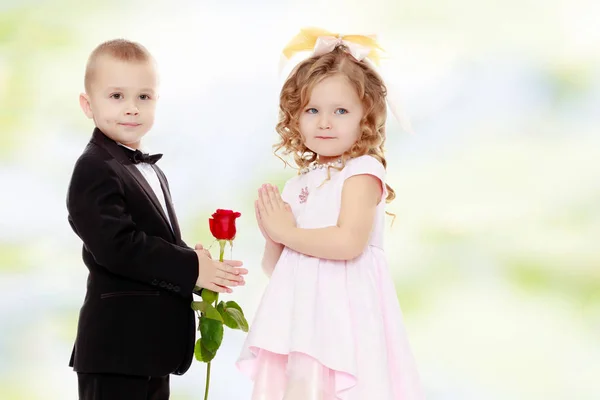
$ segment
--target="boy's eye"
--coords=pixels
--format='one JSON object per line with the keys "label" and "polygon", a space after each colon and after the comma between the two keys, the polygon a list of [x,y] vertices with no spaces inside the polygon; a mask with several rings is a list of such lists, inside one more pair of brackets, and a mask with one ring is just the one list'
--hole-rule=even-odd
{"label": "boy's eye", "polygon": [[119,100],[117,99],[122,99],[122,97],[123,97],[121,93],[113,93],[115,94],[111,94],[110,98],[116,99]]}
{"label": "boy's eye", "polygon": [[306,110],[307,113],[312,114],[316,114],[318,111],[314,108],[310,108]]}
{"label": "boy's eye", "polygon": [[347,114],[348,112],[347,110],[343,108],[340,108],[336,110],[336,114],[341,114],[339,115]]}
{"label": "boy's eye", "polygon": [[139,96],[141,100],[149,100],[150,98],[150,96],[146,94],[143,94]]}

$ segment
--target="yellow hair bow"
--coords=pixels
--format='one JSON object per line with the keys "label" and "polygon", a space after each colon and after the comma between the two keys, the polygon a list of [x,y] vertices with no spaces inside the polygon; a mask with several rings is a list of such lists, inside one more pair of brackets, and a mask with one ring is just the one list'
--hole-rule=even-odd
{"label": "yellow hair bow", "polygon": [[321,55],[334,50],[336,46],[343,45],[347,47],[349,51],[356,59],[360,61],[367,58],[378,66],[380,59],[379,51],[383,50],[377,42],[375,36],[359,35],[344,35],[336,33],[332,33],[319,28],[304,28],[293,38],[283,50],[283,55],[288,59],[292,58],[296,53],[307,51],[313,51],[314,55]]}

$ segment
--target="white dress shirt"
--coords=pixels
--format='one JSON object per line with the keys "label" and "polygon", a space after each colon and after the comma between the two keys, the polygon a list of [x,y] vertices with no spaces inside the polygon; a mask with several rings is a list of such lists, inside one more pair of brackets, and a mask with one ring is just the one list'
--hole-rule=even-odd
{"label": "white dress shirt", "polygon": [[[153,191],[160,203],[170,225],[173,230],[172,225],[168,211],[166,205],[165,197],[163,192],[156,172],[153,168],[152,165],[144,162],[139,162],[141,163],[134,164],[143,176]],[[120,143],[117,144],[128,149],[132,151],[136,151],[133,149]]]}

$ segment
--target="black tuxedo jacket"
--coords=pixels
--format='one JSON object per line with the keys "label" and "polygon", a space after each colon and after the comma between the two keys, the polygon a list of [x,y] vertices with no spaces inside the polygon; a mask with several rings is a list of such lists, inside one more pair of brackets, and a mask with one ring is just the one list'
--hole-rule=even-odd
{"label": "black tuxedo jacket", "polygon": [[[89,143],[75,165],[67,196],[68,220],[73,230],[83,241],[82,258],[89,271],[85,300],[80,311],[77,334],[70,364],[77,372],[96,373],[117,373],[134,375],[161,376],[171,373],[182,374],[190,367],[193,354],[195,334],[195,319],[190,304],[195,283],[198,276],[198,259],[196,253],[182,241],[176,216],[172,204],[166,177],[157,166],[153,165],[160,181],[163,193],[155,193],[127,155],[124,149],[96,128]],[[157,198],[164,194],[172,229]]]}

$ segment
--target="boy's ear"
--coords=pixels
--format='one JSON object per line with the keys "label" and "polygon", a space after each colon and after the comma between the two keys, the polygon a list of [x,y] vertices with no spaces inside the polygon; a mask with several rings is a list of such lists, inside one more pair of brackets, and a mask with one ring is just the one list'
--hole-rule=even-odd
{"label": "boy's ear", "polygon": [[93,113],[91,107],[90,101],[88,95],[85,93],[81,93],[79,97],[80,106],[87,117],[91,119],[93,118]]}

